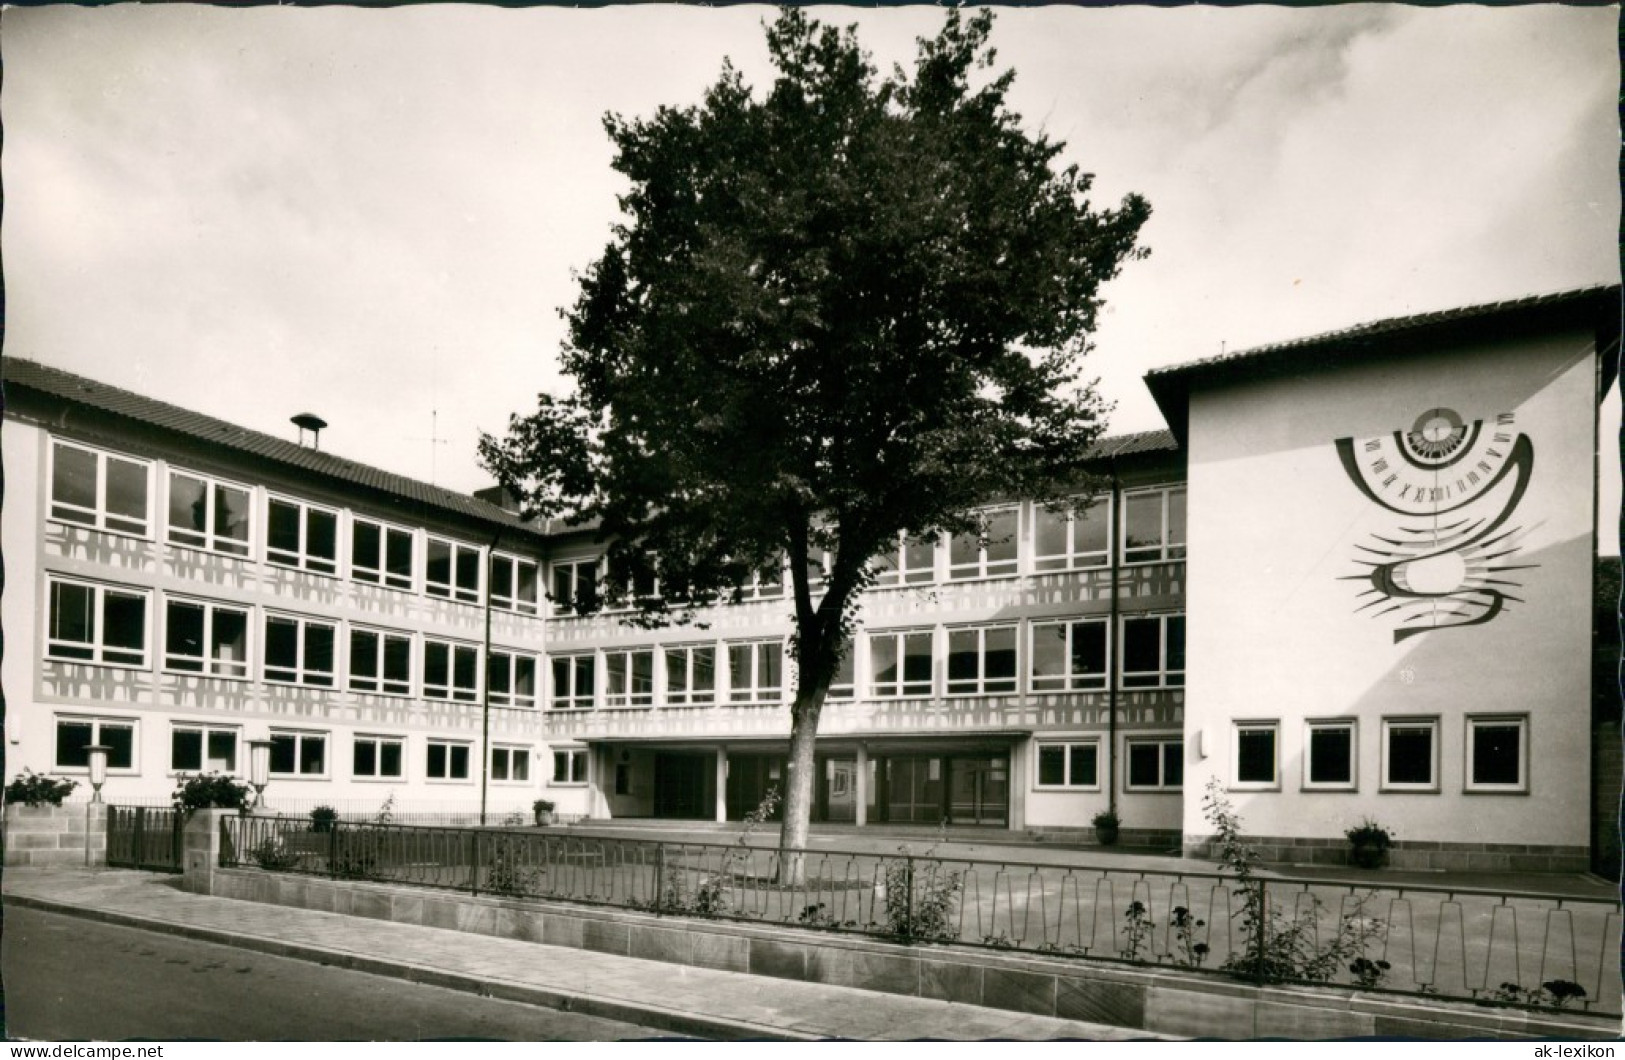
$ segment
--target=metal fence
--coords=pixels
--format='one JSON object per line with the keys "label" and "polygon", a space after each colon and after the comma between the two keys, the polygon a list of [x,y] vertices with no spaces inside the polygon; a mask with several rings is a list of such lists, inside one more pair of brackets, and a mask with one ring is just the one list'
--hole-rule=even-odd
{"label": "metal fence", "polygon": [[1368,888],[1340,883],[1255,877],[1245,884],[1223,873],[1078,867],[919,855],[813,851],[784,857],[775,849],[491,829],[338,823],[320,833],[304,818],[237,817],[223,822],[222,863],[345,879],[363,879],[510,897],[558,900],[882,937],[902,942],[950,942],[1016,952],[1163,966],[1260,982],[1322,983],[1368,990],[1468,999],[1497,1004],[1620,1015],[1620,910],[1617,902],[1536,894],[1412,886]]}
{"label": "metal fence", "polygon": [[177,873],[182,871],[182,820],[174,809],[110,805],[107,814],[107,864],[111,866]]}

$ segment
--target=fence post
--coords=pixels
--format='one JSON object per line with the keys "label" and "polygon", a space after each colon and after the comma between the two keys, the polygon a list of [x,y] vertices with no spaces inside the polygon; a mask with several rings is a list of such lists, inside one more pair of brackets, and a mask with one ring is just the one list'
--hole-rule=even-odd
{"label": "fence post", "polygon": [[1260,878],[1258,882],[1258,915],[1256,928],[1257,942],[1257,952],[1255,958],[1255,980],[1262,984],[1266,977],[1266,964],[1267,938],[1270,920],[1267,887],[1264,879]]}
{"label": "fence post", "polygon": [[330,875],[335,881],[338,877],[338,854],[340,821],[335,819],[329,823],[328,862]]}
{"label": "fence post", "polygon": [[471,832],[471,896],[478,896],[479,890],[481,863],[481,833],[477,830]]}
{"label": "fence post", "polygon": [[904,936],[905,941],[912,941],[915,927],[913,911],[914,901],[914,858],[910,855],[905,855],[905,905]]}
{"label": "fence post", "polygon": [[657,913],[665,912],[664,895],[664,879],[666,863],[666,848],[664,842],[656,844],[655,886],[653,895],[654,909]]}
{"label": "fence post", "polygon": [[139,869],[145,866],[144,865],[145,808],[136,808],[134,818],[133,841],[133,866]]}

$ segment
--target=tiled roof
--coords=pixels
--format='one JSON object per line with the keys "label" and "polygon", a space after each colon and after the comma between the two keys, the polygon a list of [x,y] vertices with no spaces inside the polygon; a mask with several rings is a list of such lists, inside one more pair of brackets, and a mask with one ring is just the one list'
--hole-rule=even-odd
{"label": "tiled roof", "polygon": [[1100,438],[1088,451],[1088,460],[1099,460],[1155,452],[1175,452],[1180,448],[1171,431],[1157,430]]}
{"label": "tiled roof", "polygon": [[27,390],[175,433],[200,442],[256,457],[299,471],[374,490],[455,515],[541,535],[541,527],[523,522],[516,515],[488,502],[301,445],[39,363],[8,356],[0,360],[0,375],[8,390],[8,406],[14,389]]}

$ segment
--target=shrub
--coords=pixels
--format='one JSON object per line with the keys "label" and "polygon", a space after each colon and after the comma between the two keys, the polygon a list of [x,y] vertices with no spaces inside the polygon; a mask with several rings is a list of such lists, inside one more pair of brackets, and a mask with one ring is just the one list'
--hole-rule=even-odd
{"label": "shrub", "polygon": [[332,831],[333,827],[339,816],[337,811],[332,806],[320,805],[309,812],[311,823],[308,831],[315,833],[326,833]]}
{"label": "shrub", "polygon": [[525,857],[525,847],[522,839],[515,837],[493,837],[490,842],[488,859],[485,868],[484,890],[489,893],[512,897],[535,893],[538,889],[540,871],[530,865]]}
{"label": "shrub", "polygon": [[237,809],[240,813],[248,811],[252,797],[252,790],[250,786],[222,773],[208,773],[189,777],[182,776],[177,779],[177,787],[172,796],[173,807],[179,812],[187,814],[199,809],[216,808]]}
{"label": "shrub", "polygon": [[45,805],[60,806],[63,800],[78,786],[77,782],[33,773],[31,769],[26,769],[5,786],[4,793],[4,802],[8,804],[17,803],[32,807]]}
{"label": "shrub", "polygon": [[1392,844],[1392,837],[1388,829],[1367,816],[1357,825],[1346,830],[1346,837],[1351,847],[1351,858],[1356,865],[1365,868],[1376,868],[1380,866],[1386,853]]}
{"label": "shrub", "polygon": [[959,929],[955,922],[955,914],[963,883],[963,872],[949,871],[932,860],[919,865],[906,860],[885,868],[882,888],[887,930],[903,939],[913,941],[950,941],[959,937]]}
{"label": "shrub", "polygon": [[283,871],[293,868],[300,860],[297,852],[289,848],[281,836],[273,836],[266,838],[249,854],[260,868],[273,871]]}

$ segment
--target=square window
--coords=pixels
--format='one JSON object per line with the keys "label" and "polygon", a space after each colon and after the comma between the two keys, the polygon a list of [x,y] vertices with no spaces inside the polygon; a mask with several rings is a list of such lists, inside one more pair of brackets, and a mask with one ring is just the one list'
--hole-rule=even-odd
{"label": "square window", "polygon": [[1038,746],[1038,763],[1037,788],[1069,788],[1099,790],[1099,742],[1094,740],[1067,743],[1045,743]]}
{"label": "square window", "polygon": [[335,655],[337,627],[331,623],[301,617],[268,615],[265,622],[264,679],[269,682],[296,684],[318,687],[333,687],[335,683]]}
{"label": "square window", "polygon": [[454,780],[469,780],[470,745],[463,743],[452,743],[440,741],[429,741],[427,748],[426,776],[431,779]]}
{"label": "square window", "polygon": [[1343,720],[1329,721],[1309,721],[1306,726],[1306,754],[1304,766],[1304,787],[1308,789],[1351,790],[1355,789],[1356,738],[1354,722]]}
{"label": "square window", "polygon": [[947,688],[948,694],[1003,694],[1016,692],[1016,626],[1002,627],[949,630]]}
{"label": "square window", "polygon": [[208,602],[197,602],[171,598],[166,602],[166,617],[164,666],[167,670],[223,677],[244,678],[249,677],[248,644],[249,616],[247,610]]}
{"label": "square window", "polygon": [[1495,717],[1469,717],[1467,721],[1467,790],[1478,792],[1510,792],[1519,793],[1527,791],[1527,718],[1523,716],[1499,716]]}
{"label": "square window", "polygon": [[472,645],[456,644],[426,638],[424,642],[424,666],[422,695],[426,698],[474,703],[479,700],[478,664],[479,650]]}
{"label": "square window", "polygon": [[587,749],[566,749],[553,751],[554,764],[553,783],[560,785],[572,785],[585,784],[587,780]]}
{"label": "square window", "polygon": [[782,698],[782,643],[774,641],[728,645],[729,673],[729,701],[737,703],[779,703]]}
{"label": "square window", "polygon": [[169,543],[242,557],[248,556],[250,551],[249,531],[251,504],[251,494],[248,488],[173,469],[169,475],[168,536]]}
{"label": "square window", "polygon": [[1181,789],[1183,780],[1183,738],[1150,738],[1132,737],[1125,740],[1127,773],[1126,791],[1176,791]]}
{"label": "square window", "polygon": [[874,561],[876,573],[876,585],[880,587],[929,583],[935,580],[935,562],[936,544],[935,539],[926,537],[916,538],[905,534],[899,537],[896,547],[889,549]]}
{"label": "square window", "polygon": [[326,775],[326,734],[302,732],[274,732],[270,733],[270,772],[273,776],[292,777],[321,777]]}
{"label": "square window", "polygon": [[527,783],[529,779],[529,766],[531,754],[529,748],[502,746],[498,745],[492,748],[491,776],[493,781],[509,783]]}
{"label": "square window", "polygon": [[1383,750],[1383,790],[1437,791],[1437,721],[1432,719],[1385,719]]}
{"label": "square window", "polygon": [[551,658],[552,682],[550,705],[551,709],[590,709],[595,703],[595,656],[590,654],[569,656],[555,656]]}
{"label": "square window", "polygon": [[49,516],[52,520],[145,537],[150,533],[150,464],[56,439],[51,446],[51,486]]}
{"label": "square window", "polygon": [[337,574],[337,539],[338,515],[336,511],[285,498],[269,498],[267,504],[267,561],[274,564],[327,575]]}
{"label": "square window", "polygon": [[404,777],[404,739],[398,737],[356,736],[353,743],[352,775],[359,778],[398,779]]}
{"label": "square window", "polygon": [[1240,723],[1235,726],[1235,783],[1237,787],[1277,788],[1277,722],[1263,723]]}
{"label": "square window", "polygon": [[666,680],[665,703],[669,706],[707,705],[715,702],[715,647],[706,645],[665,647]]}
{"label": "square window", "polygon": [[1106,686],[1108,650],[1108,622],[1101,620],[1078,620],[1080,621],[1034,623],[1031,628],[1031,660],[1030,687],[1034,693],[1092,690],[1102,689]]}
{"label": "square window", "polygon": [[52,578],[49,582],[46,651],[46,658],[111,665],[145,667],[147,663],[147,624],[149,593],[96,584],[72,582]]}
{"label": "square window", "polygon": [[171,750],[170,771],[178,773],[220,772],[229,774],[237,771],[238,730],[214,726],[177,724],[171,727]]}
{"label": "square window", "polygon": [[109,747],[108,769],[129,772],[134,772],[135,724],[129,721],[82,717],[59,717],[56,722],[56,743],[55,764],[58,769],[89,769],[89,747],[97,744]]}
{"label": "square window", "polygon": [[652,706],[654,701],[654,679],[653,675],[654,653],[652,649],[606,651],[604,655],[605,669],[605,706],[610,707],[639,707]]}
{"label": "square window", "polygon": [[427,556],[425,574],[425,591],[428,595],[470,603],[478,603],[480,599],[481,571],[480,551],[477,547],[433,537],[427,539]]}
{"label": "square window", "polygon": [[1122,524],[1123,558],[1124,563],[1143,563],[1184,559],[1185,554],[1186,491],[1184,486],[1130,492],[1124,495]]}
{"label": "square window", "polygon": [[982,513],[978,519],[979,527],[976,532],[952,534],[949,540],[949,579],[956,580],[1014,575],[1018,570],[1018,544],[1019,508],[1010,508]]}
{"label": "square window", "polygon": [[869,635],[872,695],[887,698],[931,695],[933,691],[932,633],[927,631],[900,633],[874,633]]}
{"label": "square window", "polygon": [[353,580],[408,591],[413,589],[413,566],[414,534],[410,531],[357,517],[352,520],[351,576]]}
{"label": "square window", "polygon": [[1121,627],[1121,671],[1123,688],[1183,687],[1184,682],[1185,658],[1185,616],[1180,614],[1123,617]]}

